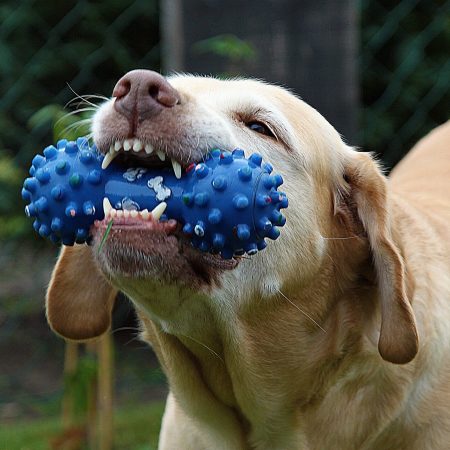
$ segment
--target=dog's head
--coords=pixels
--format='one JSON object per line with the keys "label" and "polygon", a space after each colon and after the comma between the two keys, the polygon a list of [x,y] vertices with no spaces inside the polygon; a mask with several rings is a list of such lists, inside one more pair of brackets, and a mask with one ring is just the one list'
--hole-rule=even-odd
{"label": "dog's head", "polygon": [[141,310],[168,332],[182,333],[208,319],[208,313],[225,316],[241,308],[257,308],[262,299],[276,297],[288,291],[291,298],[306,289],[313,298],[310,313],[318,323],[325,323],[327,312],[342,292],[362,278],[361,272],[370,273],[363,282],[377,284],[379,304],[373,307],[381,312],[381,329],[378,345],[382,358],[393,362],[404,363],[412,359],[417,351],[417,336],[412,311],[406,295],[403,261],[399,251],[393,242],[388,211],[388,197],[385,178],[369,155],[357,152],[345,145],[336,131],[319,113],[283,88],[252,80],[222,80],[184,75],[165,78],[151,71],[131,71],[117,83],[111,100],[103,104],[94,116],[92,125],[94,140],[101,153],[117,152],[120,164],[129,164],[130,159],[140,158],[142,164],[152,166],[174,165],[174,171],[199,161],[213,148],[229,150],[239,147],[250,153],[259,152],[285,179],[283,188],[291,202],[286,212],[287,221],[280,238],[255,256],[228,262],[217,256],[202,253],[187,244],[173,223],[151,227],[145,226],[138,220],[115,225],[99,252],[104,227],[93,228],[93,245],[64,248],[55,269],[47,296],[47,311],[49,322],[55,331],[70,339],[85,339],[97,336],[108,329],[115,290],[124,291]]}

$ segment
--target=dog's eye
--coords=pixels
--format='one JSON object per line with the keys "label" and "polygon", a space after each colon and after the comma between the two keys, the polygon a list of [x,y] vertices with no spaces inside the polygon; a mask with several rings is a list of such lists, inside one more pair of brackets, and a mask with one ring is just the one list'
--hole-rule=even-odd
{"label": "dog's eye", "polygon": [[271,137],[275,137],[271,130],[264,123],[257,121],[253,121],[249,122],[246,122],[245,125],[251,130],[264,135]]}

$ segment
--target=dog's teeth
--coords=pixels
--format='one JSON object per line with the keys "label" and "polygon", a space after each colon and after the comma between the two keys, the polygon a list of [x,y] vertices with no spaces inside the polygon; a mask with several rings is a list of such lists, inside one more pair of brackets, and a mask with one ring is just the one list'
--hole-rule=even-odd
{"label": "dog's teeth", "polygon": [[153,149],[152,145],[147,143],[146,145],[145,143],[145,152],[149,155],[153,153]]}
{"label": "dog's teeth", "polygon": [[126,139],[123,144],[123,147],[124,151],[129,151],[132,147],[132,141],[130,139]]}
{"label": "dog's teeth", "polygon": [[104,197],[103,202],[103,208],[105,217],[107,217],[109,215],[112,208],[112,206],[108,198]]}
{"label": "dog's teeth", "polygon": [[135,139],[133,145],[133,149],[135,152],[139,152],[143,147],[143,146],[140,140],[139,139]]}
{"label": "dog's teeth", "polygon": [[130,217],[130,211],[126,210],[123,210],[123,216],[126,218]]}
{"label": "dog's teeth", "polygon": [[173,159],[171,159],[172,164],[175,175],[178,180],[179,178],[180,180],[182,171],[181,166],[178,162]]}
{"label": "dog's teeth", "polygon": [[122,210],[116,210],[116,214],[118,218],[123,217],[124,215],[124,211]]}
{"label": "dog's teeth", "polygon": [[109,152],[112,153],[114,152],[114,146],[112,143],[109,149]]}
{"label": "dog's teeth", "polygon": [[166,157],[165,153],[161,150],[157,150],[157,152],[156,152],[161,161],[165,161],[165,157]]}
{"label": "dog's teeth", "polygon": [[115,151],[119,151],[122,147],[122,143],[120,141],[116,141],[114,145],[114,149]]}
{"label": "dog's teeth", "polygon": [[111,208],[111,210],[109,212],[109,216],[112,218],[116,217],[117,213],[117,210],[113,208]]}
{"label": "dog's teeth", "polygon": [[143,209],[145,210],[140,211],[140,214],[143,219],[147,220],[149,218],[150,214],[148,210],[147,209]]}
{"label": "dog's teeth", "polygon": [[130,215],[132,218],[136,218],[139,214],[140,213],[136,210],[130,210],[129,213],[130,211]]}
{"label": "dog's teeth", "polygon": [[163,202],[162,202],[156,206],[151,212],[152,216],[154,220],[159,220],[161,216],[164,212],[167,206],[167,203]]}
{"label": "dog's teeth", "polygon": [[115,152],[109,152],[105,154],[101,167],[103,170],[106,169],[117,155],[117,153]]}

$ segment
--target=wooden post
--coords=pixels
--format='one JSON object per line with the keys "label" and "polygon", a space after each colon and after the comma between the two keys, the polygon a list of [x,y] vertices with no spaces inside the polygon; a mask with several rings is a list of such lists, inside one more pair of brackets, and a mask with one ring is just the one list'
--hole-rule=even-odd
{"label": "wooden post", "polygon": [[[161,0],[161,26],[164,71],[184,71],[203,74],[216,74],[227,73],[260,78],[289,87],[324,115],[351,144],[356,135],[358,98],[357,55],[357,9],[355,0],[245,0],[229,0],[225,1],[207,0]],[[236,62],[213,53],[199,53],[195,43],[221,34],[232,34],[250,43],[256,52],[256,57],[240,61],[236,74]]]}
{"label": "wooden post", "polygon": [[98,402],[97,414],[98,434],[98,450],[111,450],[113,445],[113,355],[112,337],[110,333],[106,333],[97,341],[98,363],[97,403]]}
{"label": "wooden post", "polygon": [[[97,441],[98,443],[98,416],[97,387],[97,379],[93,378],[86,393],[87,397],[86,426],[87,436],[87,441],[89,450],[98,450]],[[86,352],[95,358],[97,355],[98,340],[94,341],[90,341],[86,343]]]}
{"label": "wooden post", "polygon": [[[67,383],[67,379],[72,376],[76,372],[78,361],[78,354],[79,344],[73,342],[67,341],[65,347],[64,364],[64,368],[63,370],[65,383]],[[67,389],[65,389],[62,401],[62,423],[63,429],[67,429],[74,425],[75,420],[74,411],[74,403],[73,394]]]}
{"label": "wooden post", "polygon": [[[107,333],[95,341],[87,342],[85,351],[97,358],[97,378],[93,379],[87,390],[87,407],[85,425],[88,448],[92,450],[111,450],[113,446],[113,387],[114,383],[113,366],[113,342],[111,333]],[[70,390],[66,390],[62,402],[62,420],[63,430],[70,430],[76,425],[75,408],[73,394]],[[79,344],[69,341],[66,342],[64,366],[64,375],[66,379],[76,373],[79,359]],[[66,439],[63,434],[61,439]]]}

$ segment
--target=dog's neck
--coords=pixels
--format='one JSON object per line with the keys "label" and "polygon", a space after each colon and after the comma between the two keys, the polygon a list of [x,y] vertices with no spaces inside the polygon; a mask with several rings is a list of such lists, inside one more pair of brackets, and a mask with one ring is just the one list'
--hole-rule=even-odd
{"label": "dog's neck", "polygon": [[[294,283],[283,287],[283,291],[269,298],[255,298],[226,314],[220,314],[218,309],[211,308],[210,300],[201,296],[178,303],[177,311],[170,311],[172,321],[170,324],[141,309],[140,317],[144,325],[144,338],[150,342],[158,355],[177,399],[189,398],[185,407],[191,409],[207,391],[227,414],[235,418],[244,435],[251,429],[253,437],[270,432],[265,425],[269,422],[277,425],[277,440],[282,429],[292,423],[295,408],[310,409],[322,397],[349,357],[361,350],[364,327],[373,313],[374,289],[370,282],[361,285],[361,278],[369,269],[364,254],[367,250],[362,251],[359,271],[352,280],[337,280],[341,275],[330,257],[312,282],[300,288]],[[159,302],[152,298],[152,311],[156,304],[167,305],[169,300],[165,297]],[[373,335],[373,345],[376,352],[377,335]],[[337,293],[335,286],[342,286]],[[186,306],[189,312],[182,312]],[[200,391],[195,395],[196,386]]]}

